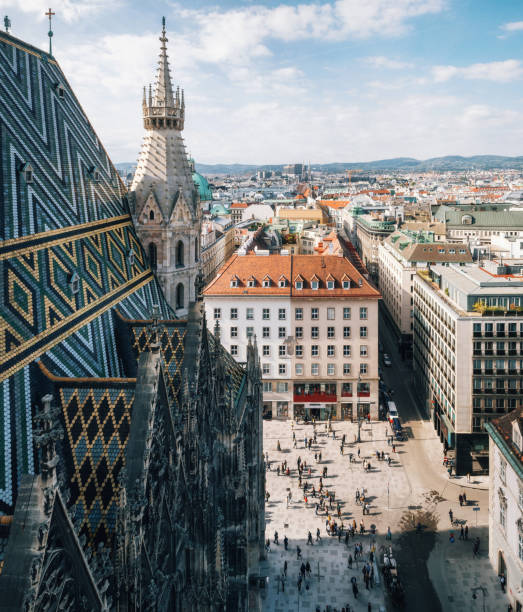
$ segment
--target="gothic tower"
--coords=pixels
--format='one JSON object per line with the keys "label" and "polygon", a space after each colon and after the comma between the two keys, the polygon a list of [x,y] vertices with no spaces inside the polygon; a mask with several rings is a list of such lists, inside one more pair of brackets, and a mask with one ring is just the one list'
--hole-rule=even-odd
{"label": "gothic tower", "polygon": [[143,99],[143,114],[145,135],[130,193],[130,206],[137,231],[148,254],[151,267],[155,270],[166,297],[179,316],[187,314],[189,302],[195,300],[194,283],[199,267],[201,217],[199,193],[194,183],[181,132],[184,128],[185,110],[184,92],[179,87],[173,92],[167,54],[165,22],[163,17],[160,56],[155,88],[144,88]]}

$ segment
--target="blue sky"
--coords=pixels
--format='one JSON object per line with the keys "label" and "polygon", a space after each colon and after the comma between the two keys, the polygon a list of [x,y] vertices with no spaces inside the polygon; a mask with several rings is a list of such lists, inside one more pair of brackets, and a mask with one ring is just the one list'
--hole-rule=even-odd
{"label": "blue sky", "polygon": [[[423,158],[448,154],[488,154],[523,155],[523,5],[520,0],[317,0],[312,2],[234,1],[215,3],[197,0],[188,3],[117,0],[60,0],[54,3],[54,52],[114,162],[136,160],[142,139],[141,86],[154,80],[162,15],[167,16],[168,46],[174,83],[185,87],[187,107],[185,136],[188,149],[198,161],[260,163],[358,161],[404,156]],[[47,5],[38,0],[0,0],[1,13],[10,15],[14,35],[47,49]]]}

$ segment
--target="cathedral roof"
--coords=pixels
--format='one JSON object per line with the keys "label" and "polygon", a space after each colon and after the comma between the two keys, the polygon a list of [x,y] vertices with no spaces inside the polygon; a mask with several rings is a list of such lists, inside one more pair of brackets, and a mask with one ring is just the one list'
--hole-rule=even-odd
{"label": "cathedral roof", "polygon": [[195,171],[192,175],[193,181],[196,185],[198,189],[201,201],[212,201],[213,197],[212,191],[207,180],[204,176],[199,173]]}

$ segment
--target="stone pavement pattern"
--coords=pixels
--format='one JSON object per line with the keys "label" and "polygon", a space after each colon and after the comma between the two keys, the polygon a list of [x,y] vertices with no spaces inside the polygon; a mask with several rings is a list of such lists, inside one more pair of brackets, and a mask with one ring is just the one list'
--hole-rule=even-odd
{"label": "stone pavement pattern", "polygon": [[[365,425],[362,429],[362,439],[367,440],[359,444],[353,442],[357,432],[357,425],[349,422],[333,422],[336,440],[326,430],[324,422],[316,425],[318,443],[309,450],[304,448],[304,437],[313,435],[313,425],[294,425],[298,448],[293,447],[291,422],[265,421],[264,426],[264,451],[268,453],[272,468],[267,473],[266,489],[271,495],[266,507],[266,538],[271,538],[271,550],[260,571],[269,577],[268,593],[263,608],[268,611],[315,610],[318,605],[322,611],[329,605],[340,611],[348,602],[355,611],[366,610],[369,600],[375,612],[385,605],[382,584],[366,591],[361,570],[362,564],[353,563],[352,572],[347,565],[349,553],[354,557],[354,543],[363,543],[364,559],[368,559],[372,535],[355,536],[346,548],[343,540],[327,535],[325,526],[326,514],[315,515],[315,499],[309,496],[308,508],[304,503],[302,490],[298,488],[297,459],[299,455],[313,470],[310,481],[317,489],[323,466],[328,468],[328,476],[323,481],[325,489],[335,492],[335,498],[342,503],[342,517],[345,527],[355,518],[357,525],[363,518],[366,528],[375,523],[382,537],[375,539],[377,548],[388,526],[387,489],[389,485],[390,505],[403,505],[408,500],[410,486],[396,454],[390,468],[386,462],[376,460],[375,449],[393,454],[385,439],[387,424],[383,422]],[[297,586],[297,579],[301,562],[296,559],[296,545],[301,547],[303,560],[311,562],[312,572],[308,591],[303,584],[300,595]],[[366,486],[370,503],[369,516],[362,517],[362,506],[356,504],[354,498],[355,490]],[[284,594],[278,584],[285,559],[289,564]],[[286,460],[292,476],[277,476],[276,467]],[[358,601],[353,598],[350,580],[351,576],[356,576],[359,590]],[[369,459],[373,468],[371,472],[364,472],[362,466],[364,456]],[[340,455],[340,437],[346,433],[345,455]],[[313,534],[314,546],[306,545],[308,530]],[[284,552],[283,539],[286,534],[289,539],[289,552]],[[315,452],[322,452],[322,462],[317,464],[314,459]],[[273,544],[274,531],[278,532],[280,545]],[[316,528],[321,530],[321,542],[316,543]],[[292,501],[287,509],[288,488],[292,494]],[[349,462],[349,451],[356,456],[354,463]],[[358,445],[362,456],[357,460]],[[282,451],[276,451],[279,440]]]}

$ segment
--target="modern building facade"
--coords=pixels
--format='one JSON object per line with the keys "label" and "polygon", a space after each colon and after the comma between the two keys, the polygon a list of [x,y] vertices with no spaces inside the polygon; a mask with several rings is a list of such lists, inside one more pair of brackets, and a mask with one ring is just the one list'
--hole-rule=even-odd
{"label": "modern building facade", "polygon": [[393,233],[378,246],[379,271],[379,286],[385,305],[398,333],[399,338],[400,352],[404,355],[410,354],[412,350],[412,338],[414,321],[413,290],[413,280],[418,269],[425,269],[429,266],[436,263],[444,264],[449,263],[472,263],[472,258],[468,246],[436,242],[434,234],[430,232],[411,232],[403,230],[398,230]]}
{"label": "modern building facade", "polygon": [[144,89],[142,106],[145,134],[129,196],[130,207],[138,234],[146,250],[150,264],[155,271],[168,302],[179,316],[187,314],[189,302],[195,300],[195,281],[199,270],[200,254],[201,215],[199,190],[193,179],[193,165],[189,162],[182,137],[185,120],[185,105],[184,92],[178,88],[173,92],[167,54],[165,25],[160,38],[161,50],[155,88]]}
{"label": "modern building facade", "polygon": [[276,418],[356,419],[358,415],[370,414],[375,419],[378,413],[378,293],[346,258],[337,256],[291,255],[248,255],[234,255],[205,290],[205,306],[209,326],[219,322],[223,344],[238,361],[243,362],[250,339],[255,337],[259,348],[263,380],[264,411]]}
{"label": "modern building facade", "polygon": [[[246,353],[246,368],[239,366],[207,330],[201,301],[191,303],[187,318],[177,318],[165,299],[135,230],[127,203],[127,191],[54,57],[3,32],[0,36],[0,235],[1,267],[6,289],[0,295],[1,331],[0,379],[0,609],[8,612],[142,610],[248,610],[257,605],[257,562],[264,549],[264,467],[262,454],[260,365],[253,347]],[[194,290],[201,298],[202,278]]]}
{"label": "modern building facade", "polygon": [[523,407],[486,424],[486,429],[489,435],[490,464],[489,487],[489,558],[496,575],[505,577],[507,594],[514,612],[521,612],[523,608]]}
{"label": "modern building facade", "polygon": [[457,471],[461,473],[482,473],[488,470],[488,443],[483,425],[491,419],[518,408],[523,404],[522,374],[523,366],[523,276],[499,268],[489,271],[476,265],[436,264],[427,271],[418,271],[413,279],[414,317],[413,365],[416,380],[420,386],[420,391],[429,408],[434,425],[444,445],[455,458]]}

